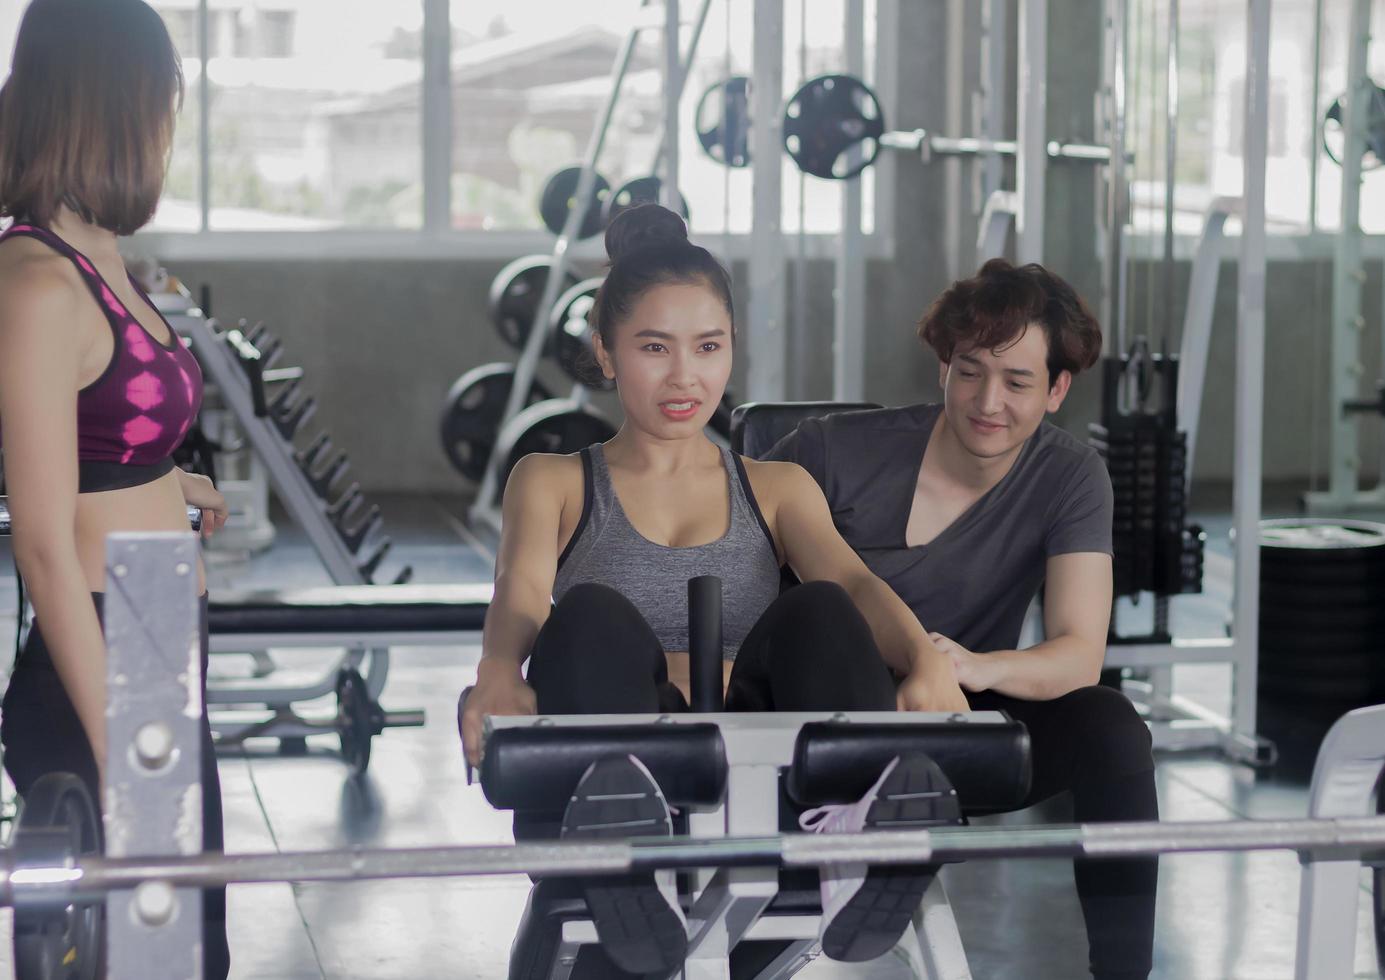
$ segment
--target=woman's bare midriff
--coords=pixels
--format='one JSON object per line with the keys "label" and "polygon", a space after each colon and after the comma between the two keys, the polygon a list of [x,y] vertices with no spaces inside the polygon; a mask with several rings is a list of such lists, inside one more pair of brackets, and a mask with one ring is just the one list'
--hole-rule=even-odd
{"label": "woman's bare midriff", "polygon": [[[665,654],[669,678],[669,682],[673,684],[683,693],[684,697],[691,701],[690,685],[690,655],[685,652],[673,652]],[[729,680],[733,666],[733,661],[722,660],[723,684],[723,695],[729,684]]]}
{"label": "woman's bare midriff", "polygon": [[[185,503],[176,472],[171,472],[152,482],[125,489],[78,494],[75,529],[78,555],[91,592],[106,592],[105,554],[107,534],[119,531],[190,531]],[[205,592],[205,573],[200,558],[198,564],[198,594]]]}

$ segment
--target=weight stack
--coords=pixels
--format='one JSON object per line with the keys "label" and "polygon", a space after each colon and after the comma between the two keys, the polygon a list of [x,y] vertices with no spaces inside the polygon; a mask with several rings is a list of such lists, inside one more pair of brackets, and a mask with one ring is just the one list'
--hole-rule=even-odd
{"label": "weight stack", "polygon": [[1204,536],[1199,527],[1186,527],[1187,434],[1177,429],[1173,407],[1177,381],[1177,358],[1152,355],[1150,363],[1161,388],[1160,401],[1165,407],[1155,411],[1121,411],[1119,389],[1129,367],[1129,357],[1108,357],[1103,363],[1103,422],[1089,425],[1089,444],[1099,451],[1110,473],[1114,498],[1113,527],[1113,564],[1115,596],[1133,596],[1145,591],[1165,596],[1201,591]]}
{"label": "weight stack", "polygon": [[1261,552],[1257,729],[1279,747],[1281,769],[1291,775],[1308,775],[1325,732],[1340,715],[1357,707],[1385,702],[1385,547],[1385,524],[1364,521],[1308,518],[1261,521]]}

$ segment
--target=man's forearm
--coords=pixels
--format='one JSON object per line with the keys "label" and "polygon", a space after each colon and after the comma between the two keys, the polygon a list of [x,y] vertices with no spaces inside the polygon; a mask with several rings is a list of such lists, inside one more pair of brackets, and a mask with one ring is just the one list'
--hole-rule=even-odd
{"label": "man's forearm", "polygon": [[998,693],[1024,700],[1050,700],[1098,682],[1104,647],[1098,654],[1091,641],[1079,636],[1068,635],[1058,637],[1024,650],[1004,650],[979,654],[995,672],[995,678],[988,688]]}

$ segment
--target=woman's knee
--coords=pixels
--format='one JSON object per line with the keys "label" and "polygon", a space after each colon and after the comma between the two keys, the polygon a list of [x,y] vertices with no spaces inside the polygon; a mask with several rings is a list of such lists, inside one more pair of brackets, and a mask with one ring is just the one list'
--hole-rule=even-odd
{"label": "woman's knee", "polygon": [[806,628],[835,630],[864,624],[864,620],[849,593],[838,583],[830,581],[813,581],[798,585],[781,594],[775,604],[782,617],[790,623]]}
{"label": "woman's knee", "polygon": [[1076,730],[1076,742],[1094,763],[1111,775],[1125,775],[1153,770],[1152,739],[1148,726],[1128,698],[1121,692],[1109,687],[1096,685],[1077,689],[1060,699],[1063,715]]}
{"label": "woman's knee", "polygon": [[603,584],[587,582],[576,585],[565,592],[552,611],[540,632],[535,648],[536,661],[547,661],[552,666],[574,669],[590,654],[599,654],[604,662],[625,654],[642,658],[660,649],[658,640],[648,623],[632,602],[618,591]]}
{"label": "woman's knee", "polygon": [[652,631],[635,605],[625,596],[610,586],[593,582],[584,582],[573,586],[564,593],[551,612],[544,628],[546,634],[558,634],[567,638],[586,637],[596,632],[603,638],[643,638]]}

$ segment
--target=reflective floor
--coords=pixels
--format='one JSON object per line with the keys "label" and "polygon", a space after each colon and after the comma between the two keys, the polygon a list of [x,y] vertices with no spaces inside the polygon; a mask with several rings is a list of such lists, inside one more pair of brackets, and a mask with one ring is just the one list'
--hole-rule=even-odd
{"label": "reflective floor", "polygon": [[[479,646],[456,649],[408,648],[395,650],[383,700],[386,708],[424,708],[428,719],[425,728],[391,730],[376,739],[369,773],[357,781],[338,759],[333,738],[311,739],[307,757],[280,757],[269,742],[221,754],[228,851],[309,850],[353,845],[395,847],[509,841],[509,816],[492,810],[475,787],[467,787],[454,725],[456,695],[473,680]],[[516,877],[337,884],[237,886],[230,891],[230,934],[235,978],[503,978],[513,931],[529,886],[528,878]],[[1171,980],[1292,978],[1300,866],[1291,853],[1180,855],[1162,861],[1154,976]],[[1077,978],[1086,976],[1085,938],[1068,861],[1007,861],[949,866],[944,875],[976,978]],[[1304,786],[1275,781],[1209,755],[1161,757],[1158,778],[1164,819],[1195,820],[1304,816],[1307,796]],[[409,498],[386,501],[386,527],[396,540],[395,555],[414,564],[419,582],[488,580],[491,558],[460,537],[453,501]],[[211,587],[326,583],[326,577],[296,531],[283,528],[273,550],[248,561],[213,558]],[[1225,564],[1211,560],[1208,593],[1176,604],[1175,629],[1196,631],[1224,619]],[[909,977],[901,958],[848,967],[820,960],[798,975],[808,978]],[[1226,678],[1215,667],[1179,670],[1179,689],[1218,705],[1226,696]],[[1375,952],[1363,875],[1356,959],[1357,977],[1376,977]],[[14,600],[7,553],[0,558],[0,643],[9,638]],[[1066,819],[1060,799],[1041,809],[997,818],[1009,822],[1051,822]],[[296,672],[329,662],[331,655],[283,650],[278,661]],[[215,657],[212,671],[229,675],[249,670],[248,657]]]}

